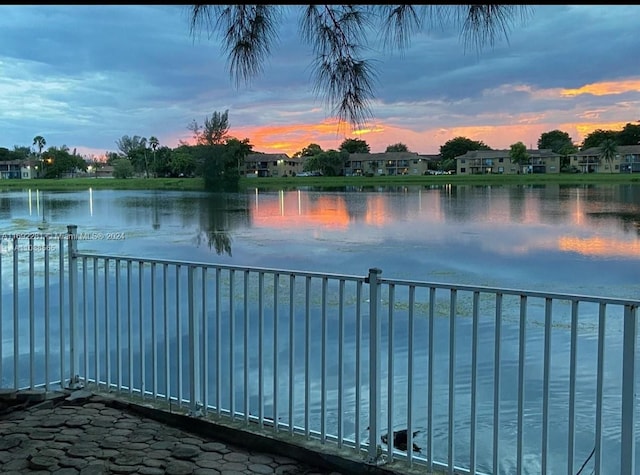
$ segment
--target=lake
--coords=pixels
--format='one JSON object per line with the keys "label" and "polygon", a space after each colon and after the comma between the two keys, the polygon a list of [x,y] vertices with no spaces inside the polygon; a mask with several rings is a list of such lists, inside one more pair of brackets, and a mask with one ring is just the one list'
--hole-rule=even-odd
{"label": "lake", "polygon": [[582,186],[446,186],[377,188],[373,189],[268,191],[251,190],[240,194],[214,195],[198,192],[93,190],[66,192],[12,191],[0,193],[0,223],[4,232],[33,232],[44,216],[51,230],[65,231],[67,224],[77,224],[79,232],[112,233],[116,239],[92,239],[79,242],[80,249],[125,255],[190,260],[229,264],[364,275],[371,266],[381,268],[385,277],[559,291],[592,295],[637,298],[640,285],[640,185]]}
{"label": "lake", "polygon": [[[91,190],[67,192],[28,190],[0,193],[0,221],[4,233],[33,232],[45,221],[49,232],[65,232],[67,223],[78,225],[78,232],[94,237],[78,242],[81,251],[140,257],[184,260],[244,266],[365,275],[371,267],[381,268],[385,277],[637,299],[640,293],[640,185],[538,186],[441,186],[392,187],[266,191],[254,189],[238,194],[211,195],[203,192]],[[583,423],[594,414],[589,401],[577,408],[581,425],[576,454],[588,454],[593,445],[592,423]],[[560,384],[551,388],[561,401],[552,408],[560,419],[565,408],[566,387]],[[579,378],[592,377],[594,354],[580,361]],[[505,350],[518,340],[517,325],[505,325]],[[568,345],[561,338],[553,350],[558,362],[568,359]],[[492,385],[490,367],[487,374],[480,373],[480,390],[490,394]],[[542,331],[534,329],[527,334],[534,348],[542,341]],[[480,468],[489,467],[485,447],[477,457]],[[462,342],[457,347],[463,360],[468,357],[469,345]],[[606,447],[619,441],[619,434],[607,434]],[[529,443],[525,454],[540,453],[534,441]],[[555,454],[552,462],[562,469],[562,453]],[[438,439],[438,459],[447,459],[439,453],[447,444]],[[511,461],[506,453],[504,473],[510,473]],[[457,376],[464,380],[470,368],[462,367]],[[605,416],[615,420],[614,407],[605,411]],[[620,348],[615,341],[607,350],[613,353]],[[468,335],[468,324],[462,324],[461,335]],[[490,328],[480,329],[490,342]],[[504,437],[512,437],[512,427],[505,430]],[[511,415],[515,408],[508,405],[504,412]],[[534,461],[527,473],[537,473]],[[557,364],[557,371],[565,371],[565,364]],[[10,273],[5,271],[2,279],[11,279]],[[536,420],[528,421],[528,427],[537,425]],[[464,419],[464,410],[460,407],[460,420]],[[513,386],[504,390],[513,394]],[[488,441],[481,436],[480,445]]]}

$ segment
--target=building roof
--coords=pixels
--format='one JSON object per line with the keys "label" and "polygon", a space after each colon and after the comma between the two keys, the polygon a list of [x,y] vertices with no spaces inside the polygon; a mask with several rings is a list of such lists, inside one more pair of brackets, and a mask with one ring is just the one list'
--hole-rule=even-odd
{"label": "building roof", "polygon": [[[621,155],[630,154],[640,154],[640,144],[636,145],[618,145],[616,148],[617,153]],[[572,156],[599,156],[601,152],[599,147],[592,147],[572,154]]]}
{"label": "building roof", "polygon": [[[500,149],[502,150],[483,150],[469,151],[462,155],[454,157],[457,159],[469,159],[478,158],[483,159],[506,158],[510,158],[510,150]],[[527,149],[526,152],[531,158],[538,158],[560,156],[549,149]]]}

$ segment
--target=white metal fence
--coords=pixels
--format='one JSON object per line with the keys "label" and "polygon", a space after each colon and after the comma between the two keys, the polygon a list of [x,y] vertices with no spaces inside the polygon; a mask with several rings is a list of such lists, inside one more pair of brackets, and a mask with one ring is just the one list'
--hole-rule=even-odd
{"label": "white metal fence", "polygon": [[[212,413],[362,452],[366,463],[377,464],[401,458],[412,464],[459,473],[579,473],[588,466],[591,473],[636,475],[638,357],[637,310],[640,301],[384,278],[380,269],[369,269],[366,275],[357,276],[89,254],[79,251],[76,226],[69,226],[67,235],[2,236],[0,259],[0,381],[3,387],[31,388],[93,384],[105,390],[120,391],[184,406],[194,417]],[[406,430],[407,440],[395,448],[380,441],[389,432]]]}

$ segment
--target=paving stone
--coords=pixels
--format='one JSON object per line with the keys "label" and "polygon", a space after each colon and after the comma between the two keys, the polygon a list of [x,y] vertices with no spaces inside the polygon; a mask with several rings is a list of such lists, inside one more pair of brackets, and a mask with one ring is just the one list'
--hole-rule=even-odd
{"label": "paving stone", "polygon": [[170,461],[167,465],[165,471],[166,475],[188,475],[192,474],[195,469],[195,465],[189,462],[183,461]]}
{"label": "paving stone", "polygon": [[217,442],[208,442],[201,445],[201,449],[205,451],[216,451],[225,450],[227,449],[225,444]]}
{"label": "paving stone", "polygon": [[230,452],[232,453],[225,454],[223,458],[227,461],[234,462],[248,462],[249,458],[249,457],[246,453]]}
{"label": "paving stone", "polygon": [[268,465],[274,462],[274,461],[273,457],[261,454],[257,454],[259,455],[250,455],[249,457],[249,461],[253,463],[259,464],[263,464]]}
{"label": "paving stone", "polygon": [[165,470],[160,468],[150,467],[145,466],[140,468],[139,468],[137,473],[148,475],[163,475],[165,474]]}
{"label": "paving stone", "polygon": [[51,471],[58,468],[58,459],[54,457],[50,457],[37,455],[29,458],[28,463],[29,468],[33,470],[46,470]]}
{"label": "paving stone", "polygon": [[265,475],[272,474],[274,473],[274,469],[268,465],[262,464],[252,464],[248,465],[248,470],[253,473]]}
{"label": "paving stone", "polygon": [[38,404],[32,405],[30,411],[22,409],[0,416],[0,472],[4,475],[41,474],[52,475],[98,475],[135,473],[151,475],[250,475],[297,475],[313,473],[324,474],[323,470],[314,470],[285,457],[257,452],[201,437],[168,425],[127,413],[125,409],[118,409],[87,399],[78,398],[72,403],[65,400],[52,407],[48,405],[37,409]]}
{"label": "paving stone", "polygon": [[226,470],[230,470],[237,471],[241,472],[246,470],[247,468],[247,464],[242,463],[238,462],[228,462],[224,464],[223,468]]}
{"label": "paving stone", "polygon": [[60,467],[69,468],[74,468],[79,470],[83,468],[89,464],[88,460],[83,458],[61,457],[58,462]]}
{"label": "paving stone", "polygon": [[171,452],[172,456],[179,459],[184,460],[189,460],[194,458],[198,456],[201,452],[199,447],[192,445],[181,444],[173,448]]}
{"label": "paving stone", "polygon": [[50,472],[51,475],[77,475],[79,471],[73,468],[60,468],[60,469]]}

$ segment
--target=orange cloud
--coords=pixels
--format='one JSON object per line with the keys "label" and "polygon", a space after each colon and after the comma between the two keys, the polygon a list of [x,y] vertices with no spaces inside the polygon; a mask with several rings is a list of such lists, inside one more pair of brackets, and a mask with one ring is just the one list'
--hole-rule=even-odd
{"label": "orange cloud", "polygon": [[640,92],[640,80],[627,80],[623,81],[612,81],[589,84],[576,89],[563,89],[560,96],[567,97],[574,97],[583,94],[589,94],[599,96],[618,94],[620,94],[632,91]]}

